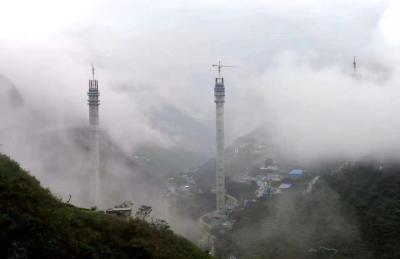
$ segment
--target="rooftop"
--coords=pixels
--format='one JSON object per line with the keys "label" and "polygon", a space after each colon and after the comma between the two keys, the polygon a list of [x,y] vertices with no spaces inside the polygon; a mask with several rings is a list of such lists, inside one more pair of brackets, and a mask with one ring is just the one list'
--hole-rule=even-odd
{"label": "rooftop", "polygon": [[282,189],[289,189],[292,185],[291,184],[283,183],[277,188]]}
{"label": "rooftop", "polygon": [[299,169],[295,169],[291,171],[290,170],[289,175],[302,175],[303,174],[303,170]]}
{"label": "rooftop", "polygon": [[128,207],[124,208],[117,208],[107,209],[107,212],[120,211],[130,211],[133,209],[131,208]]}

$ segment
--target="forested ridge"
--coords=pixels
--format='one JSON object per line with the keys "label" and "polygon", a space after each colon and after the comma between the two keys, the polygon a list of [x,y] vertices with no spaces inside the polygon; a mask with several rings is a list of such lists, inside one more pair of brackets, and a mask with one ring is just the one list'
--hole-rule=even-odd
{"label": "forested ridge", "polygon": [[209,256],[185,239],[174,234],[167,226],[154,224],[138,219],[123,220],[115,216],[108,215],[99,211],[79,208],[55,198],[48,190],[41,187],[39,182],[25,171],[17,163],[0,154],[0,258],[209,258]]}
{"label": "forested ridge", "polygon": [[342,171],[325,177],[329,184],[340,196],[343,201],[355,209],[360,230],[362,237],[367,243],[375,258],[384,259],[389,259],[400,258],[400,167],[396,165],[384,167],[377,166],[371,163],[359,163],[350,167],[346,167]]}

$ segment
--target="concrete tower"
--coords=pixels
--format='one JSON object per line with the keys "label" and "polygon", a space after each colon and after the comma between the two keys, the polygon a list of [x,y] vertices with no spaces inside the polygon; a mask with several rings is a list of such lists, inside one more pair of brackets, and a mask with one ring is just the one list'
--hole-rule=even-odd
{"label": "concrete tower", "polygon": [[224,81],[223,77],[218,76],[215,80],[215,86],[214,90],[216,107],[216,191],[217,211],[222,214],[225,214],[225,184],[224,161],[224,112],[225,92]]}
{"label": "concrete tower", "polygon": [[225,93],[224,80],[221,74],[221,67],[235,67],[233,66],[229,66],[221,65],[221,62],[217,62],[219,63],[211,66],[218,68],[218,75],[215,80],[215,85],[214,89],[216,108],[216,196],[217,212],[222,215],[225,215],[226,211],[225,188],[224,156],[224,111]]}
{"label": "concrete tower", "polygon": [[90,178],[90,182],[91,192],[93,196],[92,199],[96,206],[100,206],[100,194],[101,196],[100,187],[100,171],[99,162],[100,158],[99,141],[99,98],[98,81],[94,77],[95,70],[92,64],[92,79],[89,80],[88,100],[89,110],[90,138],[90,163],[92,167],[92,170]]}

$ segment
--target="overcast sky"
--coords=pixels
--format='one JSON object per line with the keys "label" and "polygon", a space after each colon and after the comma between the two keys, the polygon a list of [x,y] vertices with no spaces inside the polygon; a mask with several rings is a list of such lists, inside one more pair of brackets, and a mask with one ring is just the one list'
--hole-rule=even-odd
{"label": "overcast sky", "polygon": [[[210,65],[220,60],[227,64],[240,66],[240,69],[223,70],[227,89],[226,118],[228,139],[232,139],[256,127],[265,121],[276,120],[279,128],[302,126],[301,130],[286,135],[295,138],[315,127],[325,129],[327,118],[334,118],[333,125],[354,123],[355,116],[365,125],[372,117],[381,120],[381,113],[373,114],[376,102],[382,106],[380,112],[388,112],[400,107],[389,99],[399,93],[396,89],[399,60],[399,46],[400,4],[396,1],[360,0],[313,0],[293,1],[285,0],[213,1],[155,0],[151,1],[119,0],[70,0],[66,1],[48,0],[0,0],[0,72],[12,80],[30,103],[40,108],[55,111],[59,118],[57,123],[87,123],[86,89],[91,63],[95,64],[100,81],[102,126],[128,147],[141,141],[156,140],[168,144],[171,140],[151,124],[149,114],[163,105],[173,105],[209,126],[214,127],[213,83],[215,72]],[[371,88],[360,88],[360,82],[351,77],[353,56],[357,56],[362,82]],[[380,128],[369,132],[355,142],[362,142],[371,135],[388,135]],[[347,132],[355,130],[353,126],[348,128],[329,128],[334,132],[342,132],[342,136],[353,138]],[[368,114],[349,114],[349,109],[369,110]],[[329,145],[338,140],[323,138],[316,142]],[[341,107],[331,117],[329,113],[331,107]],[[142,137],[126,141],[127,137],[133,135]],[[304,126],[305,119],[312,127]],[[356,109],[348,103],[356,103]],[[353,97],[343,100],[344,95]],[[379,87],[386,87],[382,92]]]}

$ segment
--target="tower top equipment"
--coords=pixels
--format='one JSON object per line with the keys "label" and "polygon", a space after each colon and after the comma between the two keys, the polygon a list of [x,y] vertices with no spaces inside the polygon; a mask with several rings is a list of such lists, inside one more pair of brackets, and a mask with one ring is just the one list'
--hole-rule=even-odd
{"label": "tower top equipment", "polygon": [[212,64],[212,67],[217,67],[218,75],[219,78],[223,77],[221,75],[221,69],[224,67],[235,68],[239,68],[238,66],[224,65],[221,64],[221,61],[218,61],[218,64]]}

